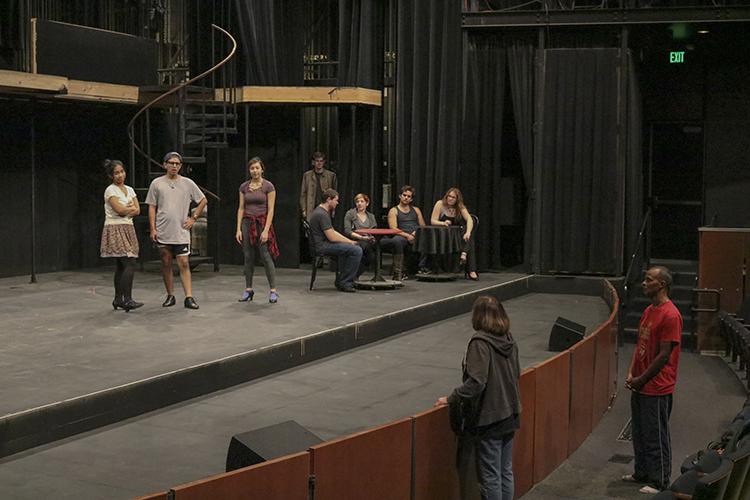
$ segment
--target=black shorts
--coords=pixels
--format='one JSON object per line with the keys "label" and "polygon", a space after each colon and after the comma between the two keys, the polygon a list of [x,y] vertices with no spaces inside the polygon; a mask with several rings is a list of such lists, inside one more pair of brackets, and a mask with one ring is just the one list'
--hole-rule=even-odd
{"label": "black shorts", "polygon": [[168,244],[157,242],[156,241],[156,245],[160,248],[168,249],[173,255],[177,257],[182,256],[189,256],[191,252],[190,245],[189,243],[183,244]]}

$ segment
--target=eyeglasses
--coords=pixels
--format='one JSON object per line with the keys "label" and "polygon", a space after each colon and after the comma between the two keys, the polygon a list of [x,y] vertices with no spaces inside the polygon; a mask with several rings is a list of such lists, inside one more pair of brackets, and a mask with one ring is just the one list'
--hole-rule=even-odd
{"label": "eyeglasses", "polygon": [[166,164],[171,165],[173,165],[178,166],[182,164],[181,162],[177,161],[167,161]]}

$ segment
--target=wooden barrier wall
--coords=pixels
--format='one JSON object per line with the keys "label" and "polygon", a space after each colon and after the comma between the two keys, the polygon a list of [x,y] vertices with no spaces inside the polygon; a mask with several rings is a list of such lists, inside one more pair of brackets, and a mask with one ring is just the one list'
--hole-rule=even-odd
{"label": "wooden barrier wall", "polygon": [[170,492],[175,500],[205,500],[212,499],[233,500],[252,499],[275,500],[308,500],[309,492],[308,482],[310,471],[310,452],[302,452],[216,476],[173,488]]}
{"label": "wooden barrier wall", "polygon": [[[309,500],[309,479],[314,478],[315,500],[359,499],[428,500],[459,500],[459,486],[456,465],[456,438],[450,430],[447,407],[440,407],[372,429],[314,446],[307,451],[170,489],[176,500],[222,499]],[[521,427],[515,436],[513,461],[516,499],[553,471],[580,446],[605,413],[616,390],[617,360],[617,317],[619,301],[613,287],[606,281],[612,312],[608,320],[585,339],[566,351],[522,372],[520,382],[522,410]],[[161,500],[167,498],[167,493],[157,493],[137,500]]]}
{"label": "wooden barrier wall", "polygon": [[327,500],[380,500],[384,499],[401,500],[410,500],[411,494],[412,466],[412,418],[405,418],[398,421],[376,428],[314,446],[310,449],[312,464],[312,472],[315,476],[315,498]]}

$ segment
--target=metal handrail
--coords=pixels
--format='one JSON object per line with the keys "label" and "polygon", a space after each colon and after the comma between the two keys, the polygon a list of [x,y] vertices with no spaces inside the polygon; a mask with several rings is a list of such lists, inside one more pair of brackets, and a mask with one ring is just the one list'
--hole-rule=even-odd
{"label": "metal handrail", "polygon": [[623,296],[621,301],[623,308],[626,306],[630,283],[636,260],[643,246],[642,244],[645,238],[646,231],[651,218],[652,210],[650,206],[646,211],[638,236],[636,243],[636,246],[631,257],[624,279],[623,290]]}
{"label": "metal handrail", "polygon": [[[211,27],[220,31],[226,35],[231,41],[233,45],[232,49],[228,55],[213,67],[173,88],[149,102],[135,114],[128,124],[127,129],[128,136],[134,149],[144,158],[149,162],[161,168],[161,164],[155,160],[140,148],[134,138],[134,126],[136,119],[153,106],[167,97],[177,92],[217,70],[229,61],[236,53],[237,43],[233,36],[226,30],[212,23]],[[218,200],[219,196],[202,186],[199,186],[201,190]]]}

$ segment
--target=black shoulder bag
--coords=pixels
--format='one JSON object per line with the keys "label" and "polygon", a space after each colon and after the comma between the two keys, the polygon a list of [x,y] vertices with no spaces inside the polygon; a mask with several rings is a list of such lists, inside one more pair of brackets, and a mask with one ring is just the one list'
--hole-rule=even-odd
{"label": "black shoulder bag", "polygon": [[[462,397],[456,394],[455,400],[449,404],[449,419],[451,428],[456,435],[463,435],[468,433],[476,427],[486,387],[478,396],[470,398]],[[492,369],[492,348],[490,347],[490,369]],[[473,341],[480,339],[471,339]]]}

